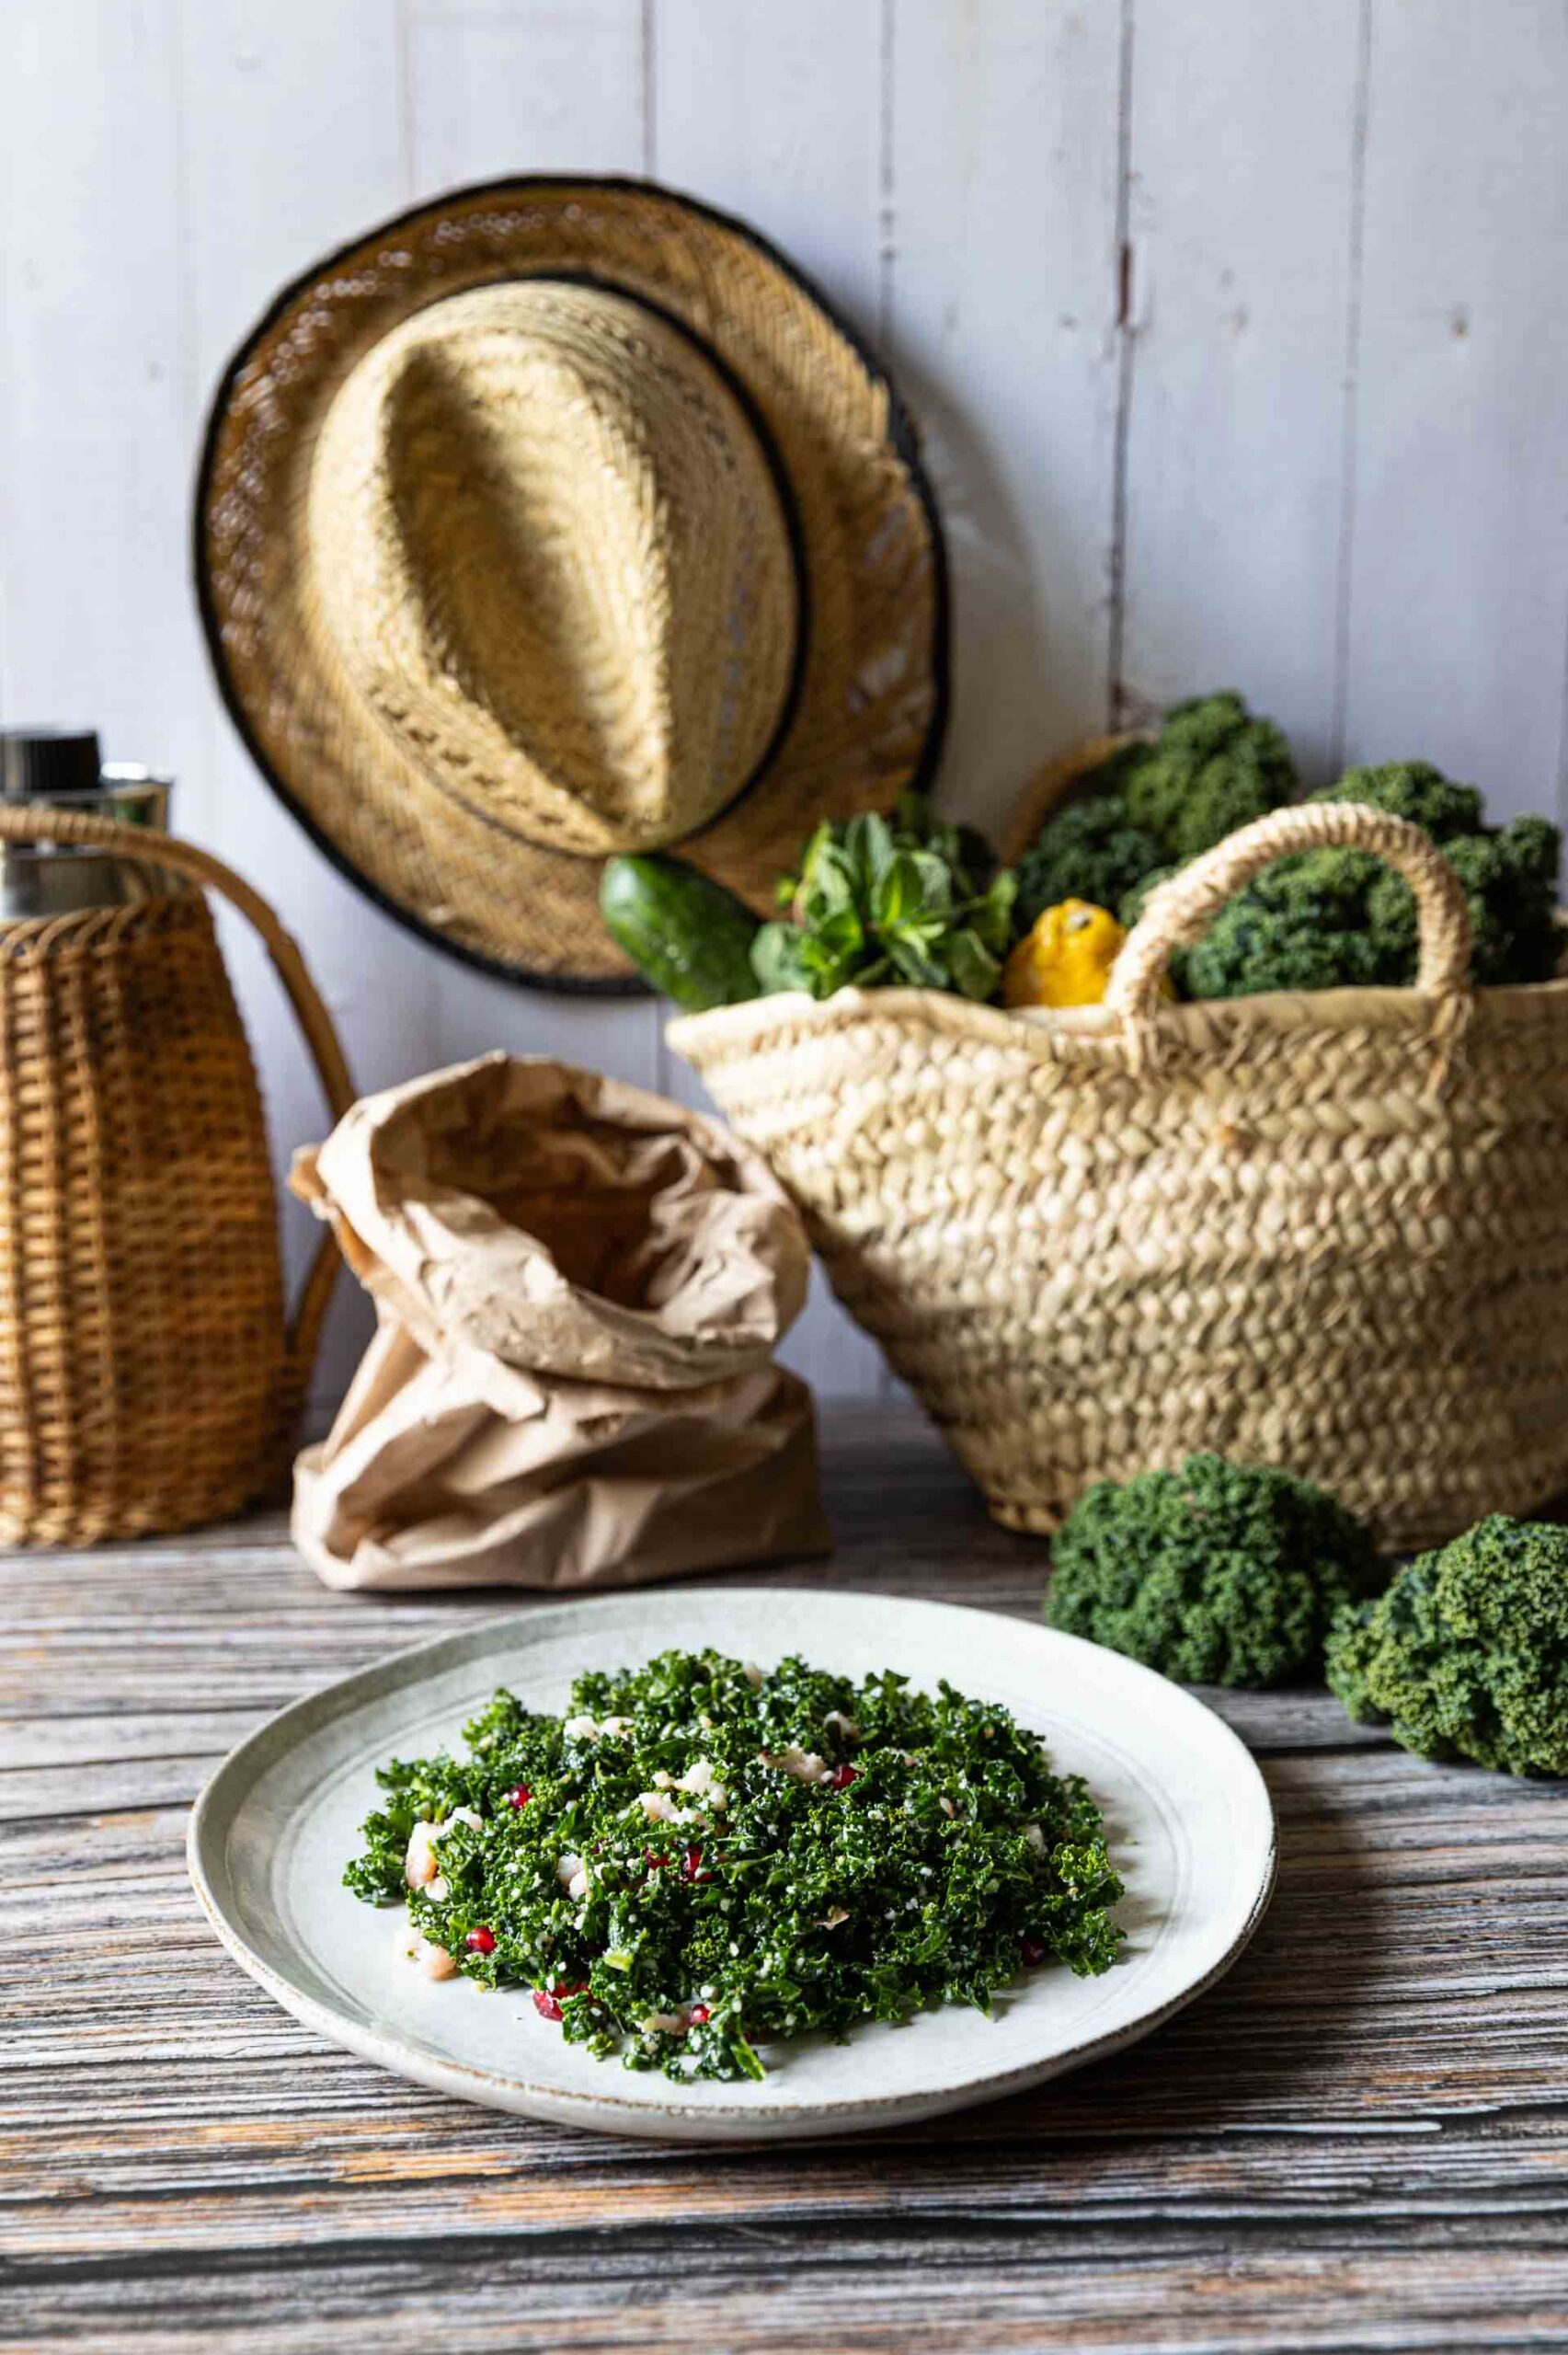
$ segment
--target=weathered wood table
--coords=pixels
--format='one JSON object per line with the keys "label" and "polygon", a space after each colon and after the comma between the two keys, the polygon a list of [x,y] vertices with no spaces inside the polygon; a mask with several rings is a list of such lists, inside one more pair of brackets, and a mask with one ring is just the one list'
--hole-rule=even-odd
{"label": "weathered wood table", "polygon": [[[1419,1763],[1312,1694],[1219,1701],[1263,1761],[1281,1821],[1280,1885],[1256,1942],[1229,1979],[1144,2045],[1034,2095],[871,2142],[719,2154],[601,2139],[464,2108],[383,2075],[295,2026],[221,1951],[189,1890],[181,1849],[188,1805],[214,1760],[274,1707],[379,1655],[507,1606],[507,1596],[369,1600],[323,1592],[269,1516],[183,1541],[1,1561],[7,1637],[0,1669],[3,2247],[0,2346],[186,2349],[1502,2349],[1568,2346],[1568,1806],[1562,1787]],[[1026,1616],[1042,1585],[1041,1548],[995,1530],[932,1439],[907,1417],[825,1412],[836,1557],[779,1578],[940,1597]]]}

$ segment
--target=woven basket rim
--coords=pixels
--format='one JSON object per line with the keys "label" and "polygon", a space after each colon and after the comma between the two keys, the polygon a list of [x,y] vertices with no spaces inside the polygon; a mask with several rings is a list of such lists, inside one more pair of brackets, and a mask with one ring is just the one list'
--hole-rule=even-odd
{"label": "woven basket rim", "polygon": [[[678,1017],[666,1027],[665,1040],[676,1052],[699,1064],[709,1056],[757,1049],[773,1032],[827,1032],[874,1020],[1024,1051],[1044,1061],[1062,1040],[1120,1042],[1127,1030],[1123,1019],[1104,1005],[1010,1010],[966,1000],[945,991],[910,987],[863,990],[850,986],[821,1001],[799,992],[784,992],[706,1012]],[[1430,1023],[1434,1001],[1412,987],[1360,986],[1310,992],[1277,992],[1170,1005],[1160,1013],[1160,1030],[1173,1042],[1210,1048],[1218,1032],[1261,1022],[1271,1028],[1333,1029],[1405,1023],[1419,1028]],[[1543,982],[1484,986],[1467,994],[1489,1014],[1568,1015],[1567,974]]]}

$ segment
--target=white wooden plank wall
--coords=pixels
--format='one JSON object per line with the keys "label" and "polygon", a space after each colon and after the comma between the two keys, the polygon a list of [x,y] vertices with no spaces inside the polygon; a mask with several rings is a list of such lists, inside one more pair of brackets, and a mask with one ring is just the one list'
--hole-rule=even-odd
{"label": "white wooden plank wall", "polygon": [[1333,764],[1336,720],[1342,478],[1345,462],[1360,0],[1321,0],[1310,13],[1231,6],[1140,11],[1131,68],[1128,307],[1134,339],[1124,417],[1126,487],[1119,671],[1129,686],[1163,705],[1223,673],[1285,726],[1307,767],[1325,775]]}
{"label": "white wooden plank wall", "polygon": [[[497,1044],[560,1053],[687,1096],[650,1005],[563,1002],[479,978],[411,940],[338,879],[254,779],[209,686],[186,575],[189,481],[206,397],[226,353],[282,281],[376,218],[450,184],[533,168],[647,171],[745,213],[797,256],[887,351],[921,421],[948,523],[956,600],[956,692],[944,801],[994,822],[1033,761],[1107,718],[1208,684],[1235,683],[1288,725],[1315,776],[1347,760],[1420,751],[1485,785],[1499,810],[1561,806],[1568,649],[1568,24],[1558,0],[1323,0],[1310,12],[1263,0],[0,0],[0,714],[7,720],[97,718],[112,756],[171,764],[181,775],[181,824],[268,890],[308,948],[367,1086]],[[228,934],[283,1159],[322,1122],[280,1002],[252,949]],[[826,1394],[876,1390],[877,1360],[827,1301],[816,1302],[790,1351]],[[341,1301],[326,1379],[340,1384],[364,1334],[363,1310]],[[291,1256],[303,1256],[303,1214],[289,1212]]]}

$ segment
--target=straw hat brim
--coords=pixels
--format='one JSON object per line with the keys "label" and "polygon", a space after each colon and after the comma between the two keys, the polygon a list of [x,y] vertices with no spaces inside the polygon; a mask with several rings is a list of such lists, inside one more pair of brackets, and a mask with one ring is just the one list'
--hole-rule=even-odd
{"label": "straw hat brim", "polygon": [[526,276],[585,279],[648,304],[694,339],[743,401],[774,465],[795,535],[802,591],[803,652],[786,721],[757,775],[716,820],[673,848],[761,909],[816,821],[887,805],[933,775],[946,717],[947,589],[942,532],[910,422],[886,375],[820,292],[754,230],[692,200],[644,181],[546,176],[465,190],[419,207],[352,243],[285,289],[223,372],[207,431],[195,501],[195,570],[207,640],[227,707],[261,772],[330,859],[395,917],[460,959],[541,987],[625,994],[642,986],[597,917],[600,862],[537,845],[453,797],[376,727],[305,611],[308,470],[322,419],[347,374],[378,340],[418,309],[473,287]]}

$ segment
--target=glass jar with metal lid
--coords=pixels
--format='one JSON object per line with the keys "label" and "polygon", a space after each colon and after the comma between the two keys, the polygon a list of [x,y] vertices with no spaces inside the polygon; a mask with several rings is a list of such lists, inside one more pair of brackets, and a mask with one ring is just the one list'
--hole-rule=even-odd
{"label": "glass jar with metal lid", "polygon": [[[0,730],[0,803],[77,811],[166,834],[172,778],[136,764],[101,763],[96,731],[39,728]],[[127,905],[191,888],[163,867],[97,848],[67,844],[40,836],[38,840],[7,840],[0,849],[0,925],[45,919],[97,907]]]}

